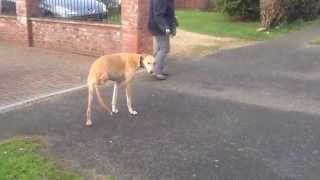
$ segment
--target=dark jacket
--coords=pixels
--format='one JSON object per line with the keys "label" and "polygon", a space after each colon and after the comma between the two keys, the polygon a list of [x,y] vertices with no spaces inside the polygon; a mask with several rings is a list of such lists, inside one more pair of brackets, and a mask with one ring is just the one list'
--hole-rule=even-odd
{"label": "dark jacket", "polygon": [[176,31],[177,22],[175,16],[175,1],[173,0],[150,0],[149,18],[148,27],[150,32],[154,35],[165,35],[165,31],[168,27],[172,33]]}

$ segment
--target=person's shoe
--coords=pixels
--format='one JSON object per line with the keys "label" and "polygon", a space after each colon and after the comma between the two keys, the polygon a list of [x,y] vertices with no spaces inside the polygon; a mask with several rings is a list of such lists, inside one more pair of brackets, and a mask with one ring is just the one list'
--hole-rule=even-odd
{"label": "person's shoe", "polygon": [[163,74],[155,74],[154,77],[158,80],[166,80],[167,78],[168,77]]}
{"label": "person's shoe", "polygon": [[167,77],[171,75],[168,73],[162,73],[162,75],[167,76]]}
{"label": "person's shoe", "polygon": [[[170,77],[170,74],[165,72],[161,73],[161,74],[168,77],[169,75]],[[152,72],[151,75],[155,76],[157,74],[154,72]]]}

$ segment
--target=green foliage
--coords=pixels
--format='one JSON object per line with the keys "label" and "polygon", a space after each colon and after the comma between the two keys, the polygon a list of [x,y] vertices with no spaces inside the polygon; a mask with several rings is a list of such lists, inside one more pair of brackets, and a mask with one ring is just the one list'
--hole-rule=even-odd
{"label": "green foliage", "polygon": [[223,12],[225,1],[226,0],[217,0],[215,1],[216,9],[217,10],[221,12]]}
{"label": "green foliage", "polygon": [[259,6],[260,8],[259,0],[217,0],[216,5],[217,3],[218,9],[219,9],[231,16],[237,16],[244,17],[255,20],[259,18],[260,12]]}
{"label": "green foliage", "polygon": [[287,7],[288,13],[288,20],[294,20],[300,18],[304,19],[305,20],[310,20],[315,18],[319,13],[320,8],[320,4],[319,0],[286,0],[285,3],[286,1],[285,7]]}
{"label": "green foliage", "polygon": [[215,0],[201,0],[204,1],[204,6],[201,10],[205,11],[209,11],[214,10],[215,6]]}

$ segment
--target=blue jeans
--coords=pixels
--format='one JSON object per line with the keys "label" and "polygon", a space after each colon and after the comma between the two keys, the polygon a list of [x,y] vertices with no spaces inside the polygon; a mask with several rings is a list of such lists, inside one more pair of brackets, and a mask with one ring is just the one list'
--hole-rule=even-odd
{"label": "blue jeans", "polygon": [[170,48],[170,39],[169,35],[163,35],[159,36],[155,36],[156,44],[156,48],[154,53],[155,61],[156,59],[155,73],[158,74],[162,74],[164,70],[166,63],[166,59],[168,52],[169,54]]}

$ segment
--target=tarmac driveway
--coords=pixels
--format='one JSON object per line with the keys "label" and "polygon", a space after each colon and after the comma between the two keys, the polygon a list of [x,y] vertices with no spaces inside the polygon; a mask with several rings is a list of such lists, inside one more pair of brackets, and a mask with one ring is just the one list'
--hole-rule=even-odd
{"label": "tarmac driveway", "polygon": [[[103,113],[97,104],[94,109],[94,125],[91,129],[83,127],[87,100],[87,93],[85,89],[62,95],[10,112],[0,114],[0,138],[7,138],[16,135],[40,135],[48,138],[50,150],[57,158],[62,159],[69,165],[77,169],[93,169],[101,174],[112,175],[121,180],[139,180],[143,179],[158,180],[186,180],[190,179],[211,180],[318,180],[320,176],[320,105],[319,101],[320,93],[320,48],[316,46],[309,46],[308,42],[320,33],[320,28],[314,27],[301,32],[293,33],[287,37],[245,48],[225,51],[206,57],[199,61],[181,63],[176,61],[170,65],[173,75],[169,80],[162,82],[154,82],[145,74],[139,75],[135,84],[134,104],[139,114],[136,118],[129,115],[125,107],[125,97],[119,98],[120,114],[113,116]],[[106,95],[110,101],[111,88],[106,87]]]}

